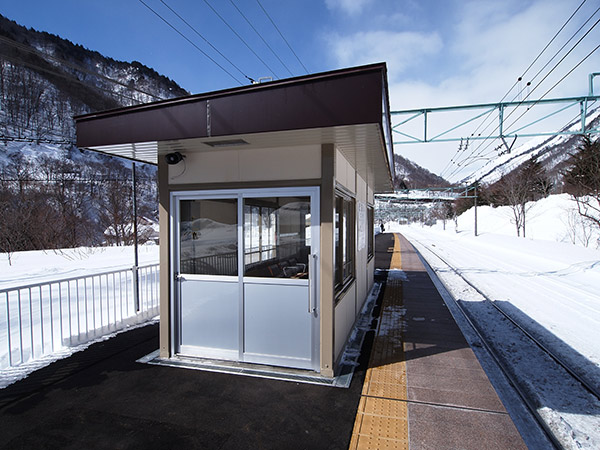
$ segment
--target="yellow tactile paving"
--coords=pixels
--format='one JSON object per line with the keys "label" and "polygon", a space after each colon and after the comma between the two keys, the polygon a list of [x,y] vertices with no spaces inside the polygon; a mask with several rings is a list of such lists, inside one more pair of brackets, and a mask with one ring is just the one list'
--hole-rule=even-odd
{"label": "yellow tactile paving", "polygon": [[390,265],[390,269],[401,269],[401,254],[400,241],[397,235],[395,233],[394,235],[394,243],[392,259]]}
{"label": "yellow tactile paving", "polygon": [[[350,445],[351,450],[376,449],[409,449],[408,433],[406,371],[402,333],[402,314],[398,313],[403,310],[402,287],[400,281],[389,281],[382,302],[382,310],[372,349],[369,365],[365,378]],[[388,250],[393,253],[389,269],[401,269],[401,251],[398,236],[394,235],[395,240],[394,247]]]}

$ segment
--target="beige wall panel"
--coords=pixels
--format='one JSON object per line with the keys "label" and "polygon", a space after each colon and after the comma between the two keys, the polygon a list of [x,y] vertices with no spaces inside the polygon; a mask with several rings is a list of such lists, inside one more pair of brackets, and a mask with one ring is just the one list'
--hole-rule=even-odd
{"label": "beige wall panel", "polygon": [[168,170],[166,163],[159,159],[158,168],[159,204],[159,240],[160,244],[159,253],[159,262],[160,266],[159,277],[159,301],[160,309],[159,342],[160,356],[164,358],[170,357],[171,345],[170,288],[171,290],[170,251],[170,197],[167,184]]}
{"label": "beige wall panel", "polygon": [[334,338],[335,360],[338,360],[343,350],[354,324],[356,315],[355,307],[356,291],[356,286],[354,283],[347,291],[343,297],[339,300],[335,308],[335,334]]}
{"label": "beige wall panel", "polygon": [[321,178],[321,150],[319,146],[298,146],[298,147],[240,150],[239,160],[240,162],[240,181],[258,181],[281,180],[306,179]]}
{"label": "beige wall panel", "polygon": [[339,150],[335,150],[335,181],[343,186],[347,186],[347,179],[346,181],[347,174],[346,170],[347,162]]}
{"label": "beige wall panel", "polygon": [[371,185],[367,187],[368,191],[368,203],[374,205],[375,200],[374,199],[374,192]]}
{"label": "beige wall panel", "polygon": [[182,152],[186,155],[184,162],[181,162],[176,165],[169,166],[169,183],[173,185],[178,184],[235,182],[240,180],[239,150],[222,150],[214,150],[198,152]]}
{"label": "beige wall panel", "polygon": [[357,200],[366,203],[368,203],[368,188],[366,183],[362,177],[357,173],[356,176],[356,189],[357,197],[356,195]]}
{"label": "beige wall panel", "polygon": [[373,257],[368,263],[367,277],[368,285],[368,291],[370,292],[374,284],[374,276],[375,264],[375,260]]}
{"label": "beige wall panel", "polygon": [[335,161],[335,150],[333,144],[323,144],[322,152],[321,209],[321,233],[320,284],[321,320],[320,332],[321,340],[320,344],[321,372],[324,376],[334,376],[334,321],[335,317],[333,268],[334,264],[333,254],[334,242],[334,219],[333,215],[334,205],[334,183]]}
{"label": "beige wall panel", "polygon": [[351,192],[356,193],[357,186],[356,185],[356,171],[354,167],[348,162],[347,163],[346,167],[347,177],[347,184],[346,186]]}
{"label": "beige wall panel", "polygon": [[228,150],[224,149],[188,152],[182,151],[186,155],[184,162],[169,167],[169,181],[171,185],[183,184],[243,182],[307,179],[317,179],[321,177],[320,147],[312,145],[277,148],[251,149],[244,148]]}

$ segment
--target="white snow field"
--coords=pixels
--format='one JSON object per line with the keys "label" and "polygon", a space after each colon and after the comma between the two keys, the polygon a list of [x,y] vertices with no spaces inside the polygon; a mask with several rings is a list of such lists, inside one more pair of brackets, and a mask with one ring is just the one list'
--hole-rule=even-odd
{"label": "white snow field", "polygon": [[[509,207],[478,207],[478,237],[473,234],[474,217],[472,208],[459,217],[457,228],[452,221],[447,221],[445,231],[441,222],[433,226],[387,224],[386,231],[402,232],[427,261],[453,298],[466,304],[470,315],[484,327],[493,328],[495,324],[489,322],[489,312],[482,304],[482,297],[473,294],[467,285],[441,261],[434,254],[438,255],[487,296],[498,304],[518,322],[524,325],[588,380],[596,389],[600,388],[600,252],[597,248],[599,232],[574,228],[579,225],[572,213],[574,202],[566,195],[555,195],[530,205],[527,227],[527,238],[517,237]],[[567,448],[600,448],[600,405],[594,397],[582,399],[565,398],[566,379],[553,379],[547,384],[546,403],[541,409],[548,409],[547,404],[562,405],[553,411],[541,411],[541,415],[550,420],[563,438]],[[555,373],[547,372],[517,344],[509,344],[510,338],[506,336],[505,344],[507,353],[513,353],[514,361],[521,361],[520,369],[540,379],[557,377]]]}
{"label": "white snow field", "polygon": [[158,245],[139,246],[138,285],[138,312],[133,289],[133,273],[134,251],[133,246],[67,249],[52,251],[40,251],[18,252],[11,255],[10,265],[7,255],[0,253],[0,389],[59,358],[63,358],[85,348],[95,341],[106,339],[118,332],[147,322],[158,314]]}

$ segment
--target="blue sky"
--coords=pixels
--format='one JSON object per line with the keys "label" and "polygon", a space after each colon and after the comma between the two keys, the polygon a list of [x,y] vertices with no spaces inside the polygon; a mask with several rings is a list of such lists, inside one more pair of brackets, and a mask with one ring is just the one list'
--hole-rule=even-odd
{"label": "blue sky", "polygon": [[[260,0],[308,71],[313,73],[386,60],[388,65],[391,106],[394,110],[499,101],[583,0],[293,0]],[[256,0],[233,0],[288,68],[283,66],[236,10],[230,0],[163,0],[240,69],[234,68],[182,22],[159,0],[143,0],[228,70],[230,76],[188,43],[137,0],[61,0],[53,1],[21,0],[6,2],[0,9],[2,14],[23,25],[55,34],[119,60],[137,60],[174,80],[192,93],[206,92],[240,85],[248,82],[243,76],[285,78],[306,73],[261,9]],[[587,73],[600,72],[600,51],[595,53],[554,89],[547,97],[575,96],[588,93]],[[396,147],[396,152],[402,153],[435,172],[441,172],[452,150],[425,145]],[[543,93],[600,43],[599,25],[539,87],[537,92]],[[598,7],[597,0],[588,0],[553,45],[529,72],[535,74]],[[214,7],[261,58],[262,63],[210,9],[207,2]],[[538,81],[553,66],[554,62],[539,76]],[[600,16],[599,12],[589,24],[588,29]]]}

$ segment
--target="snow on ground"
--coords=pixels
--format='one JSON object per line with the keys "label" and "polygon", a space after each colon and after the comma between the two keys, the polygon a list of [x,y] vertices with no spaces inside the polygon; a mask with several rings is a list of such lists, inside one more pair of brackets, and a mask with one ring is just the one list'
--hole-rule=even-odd
{"label": "snow on ground", "polygon": [[[516,237],[516,230],[510,219],[510,208],[479,207],[477,212],[479,237],[473,234],[474,215],[472,209],[460,216],[456,229],[452,221],[447,221],[445,231],[441,222],[432,227],[424,227],[419,224],[403,225],[388,223],[385,230],[403,233],[417,248],[438,274],[454,298],[470,303],[469,312],[476,314],[479,309],[481,316],[474,319],[486,323],[485,309],[474,304],[482,299],[469,298],[463,283],[448,276],[448,269],[432,255],[431,250],[443,258],[479,289],[500,305],[514,318],[531,329],[598,388],[600,385],[600,252],[597,248],[598,232],[587,233],[588,239],[577,239],[585,233],[573,229],[573,221],[568,212],[575,205],[564,195],[550,197],[531,205],[527,225],[527,238]],[[558,411],[556,417],[571,424],[587,421],[599,429],[584,431],[592,439],[583,447],[588,448],[590,442],[600,442],[599,414],[594,413],[577,417]],[[561,383],[559,379],[554,395],[561,396]],[[574,442],[583,442],[574,436]],[[550,373],[538,375],[552,377]],[[533,372],[542,370],[537,366]]]}
{"label": "snow on ground", "polygon": [[[547,197],[536,202],[528,202],[526,208],[526,239],[531,240],[538,240],[564,242],[597,249],[600,244],[600,230],[594,230],[588,226],[584,226],[581,218],[577,212],[577,207],[571,196],[567,194],[560,194]],[[500,235],[517,237],[512,210],[507,206],[494,208],[490,206],[479,206],[477,210],[478,224],[478,234],[487,235]],[[452,221],[446,221],[446,229],[450,231],[469,235],[473,235],[474,221],[474,210],[472,207],[458,218],[457,228]],[[439,223],[434,229],[441,229],[443,224]],[[567,251],[565,246],[563,252]]]}
{"label": "snow on ground", "polygon": [[[0,376],[0,389],[26,376],[31,372],[86,348],[93,343],[110,338],[119,332],[146,325],[155,313],[151,306],[157,300],[153,297],[157,290],[154,285],[157,281],[154,272],[144,272],[140,273],[140,299],[142,311],[136,314],[133,305],[133,295],[126,292],[131,288],[131,277],[126,276],[115,278],[122,286],[112,295],[119,295],[109,300],[108,285],[110,278],[105,279],[105,292],[95,293],[100,296],[96,300],[90,290],[95,286],[81,283],[76,289],[72,286],[64,291],[62,301],[56,295],[51,303],[48,298],[48,290],[44,289],[44,307],[42,316],[39,307],[42,300],[28,301],[28,290],[20,291],[22,295],[17,303],[15,292],[0,295]],[[18,252],[11,255],[11,265],[6,254],[0,254],[0,290],[40,283],[93,275],[131,268],[134,264],[134,246],[126,246]],[[147,244],[139,247],[139,266],[158,264],[158,245]],[[10,311],[12,344],[7,346],[7,311]],[[16,364],[11,367],[9,363],[9,346]],[[103,280],[96,278],[97,288]],[[23,320],[20,333],[18,320]],[[81,289],[86,293],[84,298]],[[54,305],[53,312],[50,303]]]}
{"label": "snow on ground", "polygon": [[409,240],[415,240],[425,246],[432,248],[491,298],[509,303],[600,367],[600,250],[567,243],[569,230],[566,224],[567,213],[563,208],[574,206],[564,194],[541,200],[530,209],[530,218],[527,223],[527,238],[518,238],[507,208],[478,207],[478,237],[473,235],[473,214],[472,209],[459,217],[457,229],[452,222],[447,222],[445,232],[441,223],[431,227],[423,227],[417,224],[402,226],[392,223],[387,224],[386,230],[402,232]]}
{"label": "snow on ground", "polygon": [[[131,268],[134,263],[134,246],[129,246],[109,247],[80,248],[70,249],[17,252],[12,255],[10,265],[7,254],[0,253],[0,289],[81,276],[96,273]],[[156,264],[158,260],[159,246],[150,244],[138,246],[139,265]]]}

